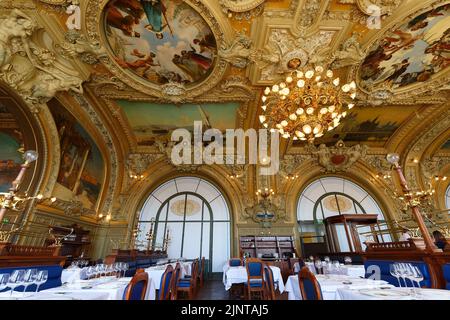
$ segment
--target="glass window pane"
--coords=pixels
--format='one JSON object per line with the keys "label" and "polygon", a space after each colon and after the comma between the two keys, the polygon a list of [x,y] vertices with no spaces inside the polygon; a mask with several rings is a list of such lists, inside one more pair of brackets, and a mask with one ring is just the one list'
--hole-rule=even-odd
{"label": "glass window pane", "polygon": [[229,223],[224,223],[218,222],[220,223],[214,223],[213,236],[213,245],[214,243],[213,251],[213,257],[212,272],[223,272],[223,266],[227,261],[230,257],[229,258],[230,234],[230,228]]}
{"label": "glass window pane", "polygon": [[178,191],[179,192],[196,192],[197,187],[199,184],[200,180],[199,178],[191,177],[184,177],[180,178],[175,178]]}
{"label": "glass window pane", "polygon": [[201,256],[205,257],[205,259],[209,259],[210,247],[210,228],[211,224],[209,222],[205,222],[204,224],[203,222],[203,228],[202,247]]}
{"label": "glass window pane", "polygon": [[186,196],[184,193],[173,198],[169,201],[169,210],[167,220],[170,221],[183,221],[184,219],[184,214],[186,206]]}
{"label": "glass window pane", "polygon": [[197,222],[188,222],[185,226],[184,241],[182,257],[189,259],[199,258],[200,249],[201,227],[201,223]]}
{"label": "glass window pane", "polygon": [[326,192],[344,192],[344,186],[343,179],[334,177],[327,177],[325,178],[321,178],[320,181],[321,181],[324,188],[325,188]]}
{"label": "glass window pane", "polygon": [[140,220],[143,221],[150,221],[152,217],[153,218],[156,218],[157,213],[160,207],[161,207],[161,203],[154,198],[152,197],[148,199],[148,200],[144,206],[141,211]]}
{"label": "glass window pane", "polygon": [[297,212],[297,216],[298,220],[304,221],[305,220],[313,220],[313,215],[314,203],[308,199],[307,198],[303,198],[299,203]]}
{"label": "glass window pane", "polygon": [[162,202],[163,202],[168,198],[173,195],[177,193],[177,192],[174,181],[172,180],[171,180],[162,185],[153,192],[152,195]]}
{"label": "glass window pane", "polygon": [[344,180],[344,189],[343,193],[350,196],[358,202],[362,201],[367,195],[367,192],[352,182],[347,180]]}
{"label": "glass window pane", "polygon": [[[215,199],[212,203],[211,201],[210,205],[212,210],[213,218],[215,220],[229,220],[228,208],[225,201],[223,197],[219,196],[221,197]],[[205,219],[207,219],[207,216],[205,216]]]}
{"label": "glass window pane", "polygon": [[200,198],[192,195],[188,195],[187,197],[186,212],[186,221],[201,221],[202,219],[202,212],[203,200]]}
{"label": "glass window pane", "polygon": [[202,180],[198,186],[196,193],[200,194],[203,197],[209,202],[216,198],[216,197],[220,195],[219,191],[216,188],[216,187],[211,184],[207,182]]}
{"label": "glass window pane", "polygon": [[173,259],[180,258],[181,256],[181,246],[183,235],[183,223],[179,223],[175,222],[173,223],[168,223],[167,225],[169,229],[169,234],[170,240],[168,246],[168,250],[167,254],[169,259]]}

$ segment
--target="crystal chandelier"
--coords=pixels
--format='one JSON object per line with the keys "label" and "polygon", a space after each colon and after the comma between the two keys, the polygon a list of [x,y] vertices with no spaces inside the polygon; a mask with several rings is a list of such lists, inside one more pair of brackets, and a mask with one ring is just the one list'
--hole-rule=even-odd
{"label": "crystal chandelier", "polygon": [[263,112],[259,117],[261,124],[273,132],[278,131],[285,139],[303,140],[311,142],[316,138],[323,136],[325,132],[330,131],[337,127],[342,119],[347,115],[347,110],[354,108],[354,103],[346,103],[356,98],[356,83],[352,81],[341,86],[339,77],[334,78],[333,70],[325,70],[321,65],[309,70],[298,70],[287,76],[285,81],[266,88],[262,97],[262,107]]}

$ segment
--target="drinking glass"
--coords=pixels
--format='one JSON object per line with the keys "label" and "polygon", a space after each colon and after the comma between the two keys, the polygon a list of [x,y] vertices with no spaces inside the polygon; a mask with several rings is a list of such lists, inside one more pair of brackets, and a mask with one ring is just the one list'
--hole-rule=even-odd
{"label": "drinking glass", "polygon": [[48,278],[48,270],[40,270],[37,275],[36,277],[36,281],[35,282],[37,286],[36,291],[37,292],[38,292],[41,285],[47,282]]}
{"label": "drinking glass", "polygon": [[413,273],[413,277],[412,279],[416,282],[418,286],[417,295],[420,295],[420,287],[421,289],[420,281],[421,283],[424,279],[424,277],[422,273],[418,267],[416,266],[412,266]]}
{"label": "drinking glass", "polygon": [[319,259],[317,259],[314,264],[316,268],[317,272],[317,274],[323,273],[322,271],[321,273],[322,265],[322,261]]}
{"label": "drinking glass", "polygon": [[350,265],[352,264],[352,260],[350,256],[345,256],[344,258],[344,262],[346,265]]}
{"label": "drinking glass", "polygon": [[8,287],[8,283],[10,275],[11,274],[4,273],[6,274],[0,274],[0,291],[2,291],[4,289]]}
{"label": "drinking glass", "polygon": [[126,272],[128,269],[129,271],[129,264],[128,263],[124,263],[123,265],[124,275],[125,278]]}
{"label": "drinking glass", "polygon": [[19,270],[14,270],[9,278],[8,285],[11,289],[10,293],[11,297],[15,288],[20,286],[24,284],[24,282],[25,270],[23,269]]}
{"label": "drinking glass", "polygon": [[27,269],[25,273],[24,280],[24,288],[23,292],[25,295],[26,290],[30,285],[35,284],[36,279],[38,272],[38,270],[36,269]]}
{"label": "drinking glass", "polygon": [[390,264],[390,274],[397,279],[400,288],[401,287],[402,287],[400,280],[400,274],[398,270],[398,266],[397,263],[393,263],[395,264]]}
{"label": "drinking glass", "polygon": [[331,261],[329,257],[327,256],[325,256],[324,259],[325,262],[327,263]]}
{"label": "drinking glass", "polygon": [[88,280],[93,277],[96,273],[95,267],[91,266],[87,268],[86,271],[86,276]]}

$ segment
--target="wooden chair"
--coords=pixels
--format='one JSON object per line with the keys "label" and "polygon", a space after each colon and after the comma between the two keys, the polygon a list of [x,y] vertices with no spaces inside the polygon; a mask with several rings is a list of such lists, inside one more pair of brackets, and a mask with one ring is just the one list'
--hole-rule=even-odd
{"label": "wooden chair", "polygon": [[301,294],[303,300],[323,300],[322,294],[321,290],[320,285],[315,276],[309,269],[309,268],[305,266],[300,271],[298,275],[299,281],[299,285]]}
{"label": "wooden chair", "polygon": [[275,288],[272,269],[267,265],[264,266],[264,270],[265,282],[264,280],[265,288],[265,299],[268,300],[276,300],[275,292]]}
{"label": "wooden chair", "polygon": [[237,258],[231,258],[233,259],[229,259],[228,263],[230,267],[241,266],[243,265],[243,263],[241,259]]}
{"label": "wooden chair", "polygon": [[168,300],[171,298],[171,294],[170,294],[173,275],[174,275],[174,270],[172,266],[168,265],[164,273],[161,278],[160,287],[158,295],[158,300]]}
{"label": "wooden chair", "polygon": [[198,262],[194,261],[192,265],[192,273],[190,277],[188,278],[181,279],[178,281],[177,290],[179,292],[183,292],[187,293],[188,300],[192,300],[196,293],[196,288],[198,273]]}
{"label": "wooden chair", "polygon": [[148,285],[148,274],[143,270],[145,269],[138,269],[133,277],[130,281],[125,292],[124,296],[124,300],[145,300],[146,292]]}
{"label": "wooden chair", "polygon": [[205,257],[202,257],[202,259],[200,263],[200,267],[198,273],[198,279],[200,282],[200,288],[203,288],[203,283],[204,279],[203,279],[205,272]]}
{"label": "wooden chair", "polygon": [[245,283],[246,289],[246,298],[250,300],[252,292],[259,292],[261,299],[264,295],[264,263],[260,259],[254,258],[247,258],[246,261],[247,279],[247,283]]}
{"label": "wooden chair", "polygon": [[181,265],[178,261],[175,266],[174,275],[171,282],[171,288],[170,299],[173,300],[177,300],[178,282],[180,280],[181,274]]}

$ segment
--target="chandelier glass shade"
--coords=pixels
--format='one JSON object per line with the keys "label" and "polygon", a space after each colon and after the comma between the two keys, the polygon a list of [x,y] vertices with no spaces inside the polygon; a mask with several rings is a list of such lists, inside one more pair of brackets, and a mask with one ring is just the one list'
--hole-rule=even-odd
{"label": "chandelier glass shade", "polygon": [[272,132],[277,131],[286,139],[312,141],[337,127],[342,119],[346,117],[348,111],[354,107],[353,101],[356,97],[356,85],[354,81],[342,85],[338,77],[334,78],[333,70],[326,70],[320,66],[307,70],[294,72],[286,77],[285,81],[266,88],[262,97],[262,113],[259,117],[261,124]]}

